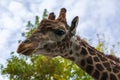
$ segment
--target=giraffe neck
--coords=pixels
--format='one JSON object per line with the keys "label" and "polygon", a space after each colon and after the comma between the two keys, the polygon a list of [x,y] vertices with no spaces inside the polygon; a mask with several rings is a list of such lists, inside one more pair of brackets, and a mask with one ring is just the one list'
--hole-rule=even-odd
{"label": "giraffe neck", "polygon": [[94,78],[94,79],[99,80],[120,80],[120,64],[106,57],[102,52],[98,51],[93,47],[91,46],[86,42],[78,37],[75,37],[71,39],[72,44],[71,45],[71,49],[70,47],[69,54],[71,55],[67,56],[62,56],[69,59],[73,61],[82,69]]}

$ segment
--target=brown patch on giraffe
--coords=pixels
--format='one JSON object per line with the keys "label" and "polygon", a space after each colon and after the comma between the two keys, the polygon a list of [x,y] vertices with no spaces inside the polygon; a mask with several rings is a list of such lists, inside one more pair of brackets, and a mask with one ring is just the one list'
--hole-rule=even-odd
{"label": "brown patch on giraffe", "polygon": [[83,68],[85,65],[86,64],[84,59],[82,59],[80,63],[80,64]]}
{"label": "brown patch on giraffe", "polygon": [[110,80],[117,80],[117,79],[115,75],[111,73],[110,76]]}
{"label": "brown patch on giraffe", "polygon": [[116,73],[120,72],[119,69],[120,71],[120,66],[116,65],[113,69],[113,72]]}
{"label": "brown patch on giraffe", "polygon": [[106,61],[108,60],[104,57],[100,58],[102,61]]}
{"label": "brown patch on giraffe", "polygon": [[95,52],[95,50],[90,48],[89,46],[88,49],[88,50],[91,55],[96,55]]}
{"label": "brown patch on giraffe", "polygon": [[120,66],[116,65],[115,68],[119,70],[120,70]]}
{"label": "brown patch on giraffe", "polygon": [[86,72],[89,74],[91,74],[94,68],[93,66],[89,65],[86,67]]}
{"label": "brown patch on giraffe", "polygon": [[101,60],[103,62],[108,60],[103,56],[103,53],[99,52],[101,54],[98,54],[98,56]]}
{"label": "brown patch on giraffe", "polygon": [[113,72],[116,73],[120,72],[118,69],[114,68],[113,67]]}
{"label": "brown patch on giraffe", "polygon": [[91,56],[87,57],[86,61],[87,61],[88,64],[93,64],[93,61]]}
{"label": "brown patch on giraffe", "polygon": [[83,42],[80,41],[79,44],[85,47],[87,47],[85,42],[86,41],[82,40]]}
{"label": "brown patch on giraffe", "polygon": [[76,56],[80,56],[80,53],[76,53]]}
{"label": "brown patch on giraffe", "polygon": [[62,46],[60,49],[60,53],[64,53],[63,48],[62,50]]}
{"label": "brown patch on giraffe", "polygon": [[73,54],[73,52],[74,51],[70,50],[69,54]]}
{"label": "brown patch on giraffe", "polygon": [[108,80],[108,73],[107,72],[103,72],[101,77],[100,80]]}
{"label": "brown patch on giraffe", "polygon": [[82,48],[80,54],[85,55],[87,55],[88,54],[87,50],[83,47]]}
{"label": "brown patch on giraffe", "polygon": [[102,64],[106,67],[110,67],[110,63],[106,62]]}
{"label": "brown patch on giraffe", "polygon": [[96,79],[99,79],[100,74],[98,70],[95,70],[92,76]]}
{"label": "brown patch on giraffe", "polygon": [[68,56],[68,54],[65,54],[64,57]]}
{"label": "brown patch on giraffe", "polygon": [[80,46],[78,45],[77,46],[76,44],[75,49],[77,52],[80,48]]}
{"label": "brown patch on giraffe", "polygon": [[75,61],[75,58],[72,56],[70,56],[67,58],[73,61]]}
{"label": "brown patch on giraffe", "polygon": [[107,70],[111,72],[110,63],[106,62],[104,63],[103,64],[103,65]]}
{"label": "brown patch on giraffe", "polygon": [[103,66],[101,64],[97,64],[95,65],[97,70],[102,71],[104,70]]}
{"label": "brown patch on giraffe", "polygon": [[99,62],[100,61],[98,57],[94,56],[96,57],[93,58],[95,62]]}

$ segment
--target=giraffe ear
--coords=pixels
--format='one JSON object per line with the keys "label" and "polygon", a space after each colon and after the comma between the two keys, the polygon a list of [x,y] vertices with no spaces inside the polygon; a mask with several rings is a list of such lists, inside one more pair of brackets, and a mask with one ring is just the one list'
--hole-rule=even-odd
{"label": "giraffe ear", "polygon": [[78,24],[79,18],[77,15],[72,21],[71,24],[70,31],[74,36],[76,32],[76,28]]}

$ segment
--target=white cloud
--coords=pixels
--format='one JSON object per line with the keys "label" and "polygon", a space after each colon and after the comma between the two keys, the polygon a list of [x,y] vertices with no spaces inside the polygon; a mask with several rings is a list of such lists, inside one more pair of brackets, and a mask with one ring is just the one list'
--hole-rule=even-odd
{"label": "white cloud", "polygon": [[[120,41],[120,37],[119,39],[118,37],[120,33],[119,31],[120,29],[119,24],[120,26],[120,20],[119,18],[120,14],[119,7],[119,3],[118,5],[119,0],[75,0],[77,1],[71,0],[60,1],[56,0],[17,0],[1,0],[0,3],[0,15],[1,13],[0,20],[0,36],[1,34],[0,41],[0,52],[2,52],[0,55],[1,63],[5,64],[3,63],[7,60],[4,60],[9,57],[10,50],[11,51],[15,51],[17,47],[17,42],[20,38],[21,40],[20,33],[25,29],[25,25],[26,25],[28,20],[31,20],[33,23],[35,15],[39,15],[41,18],[44,8],[48,9],[48,11],[54,11],[57,15],[59,12],[60,8],[64,7],[67,8],[67,19],[69,24],[74,16],[79,16],[80,19],[78,29],[77,27],[77,32],[80,33],[79,35],[86,38],[95,40],[97,39],[94,39],[97,33],[101,34],[104,33],[105,35],[105,41],[109,43],[114,43],[118,41]],[[0,80],[2,80],[2,79],[0,76]]]}
{"label": "white cloud", "polygon": [[6,77],[4,77],[0,76],[0,80],[10,80]]}
{"label": "white cloud", "polygon": [[5,5],[7,5],[13,0],[6,1],[8,0],[1,0],[0,2],[0,6],[5,7],[7,6]]}
{"label": "white cloud", "polygon": [[26,9],[24,5],[23,7],[23,4],[19,2],[15,1],[12,1],[8,6],[9,11],[15,15],[15,16],[24,17],[26,13],[27,13],[25,9]]}
{"label": "white cloud", "polygon": [[110,0],[102,0],[97,2],[99,7],[99,9],[97,11],[99,14],[101,18],[107,18],[107,17],[115,15],[116,10],[115,7],[116,9],[115,1],[114,0],[108,1]]}

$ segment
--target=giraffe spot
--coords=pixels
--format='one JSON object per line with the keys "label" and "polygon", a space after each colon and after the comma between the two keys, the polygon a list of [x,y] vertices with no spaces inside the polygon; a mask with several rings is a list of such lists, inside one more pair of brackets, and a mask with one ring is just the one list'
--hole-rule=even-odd
{"label": "giraffe spot", "polygon": [[105,68],[109,71],[111,71],[111,68]]}
{"label": "giraffe spot", "polygon": [[87,63],[89,64],[93,64],[93,61],[91,56],[90,55],[87,59]]}
{"label": "giraffe spot", "polygon": [[85,47],[86,47],[86,45],[83,41],[82,44],[80,41],[79,44],[80,44]]}
{"label": "giraffe spot", "polygon": [[69,55],[67,54],[64,55],[65,57]]}
{"label": "giraffe spot", "polygon": [[116,69],[120,70],[120,66],[117,66],[116,64],[115,69]]}
{"label": "giraffe spot", "polygon": [[76,56],[80,56],[80,54],[78,53],[76,53]]}
{"label": "giraffe spot", "polygon": [[114,68],[113,67],[113,71],[114,73],[118,73],[120,71],[118,69]]}
{"label": "giraffe spot", "polygon": [[75,51],[76,49],[78,51],[80,48],[79,44],[78,46],[77,44],[75,47]]}
{"label": "giraffe spot", "polygon": [[106,67],[110,67],[110,63],[106,62],[102,64]]}
{"label": "giraffe spot", "polygon": [[80,53],[80,54],[85,55],[87,55],[88,54],[85,48],[82,47],[82,49]]}
{"label": "giraffe spot", "polygon": [[101,59],[102,61],[106,61],[107,59],[103,57]]}
{"label": "giraffe spot", "polygon": [[97,62],[101,61],[99,60],[98,57],[94,57],[94,61]]}
{"label": "giraffe spot", "polygon": [[102,54],[104,53],[100,53],[100,55],[98,52],[98,56],[101,60],[101,61],[105,62],[103,61],[107,61],[107,60]]}
{"label": "giraffe spot", "polygon": [[107,72],[103,72],[103,73],[100,80],[107,80],[108,79],[108,75]]}
{"label": "giraffe spot", "polygon": [[69,53],[70,54],[72,54],[73,53],[71,49]]}
{"label": "giraffe spot", "polygon": [[117,80],[116,76],[112,74],[110,74],[110,80]]}
{"label": "giraffe spot", "polygon": [[111,63],[106,62],[104,63],[103,64],[108,71],[111,71],[110,64]]}
{"label": "giraffe spot", "polygon": [[97,80],[98,79],[99,79],[100,74],[98,70],[95,70],[95,71],[92,76]]}
{"label": "giraffe spot", "polygon": [[102,65],[100,64],[96,64],[96,69],[100,70],[98,71],[103,71],[104,69]]}
{"label": "giraffe spot", "polygon": [[94,67],[90,65],[89,64],[86,68],[86,72],[89,74],[91,74],[93,70]]}
{"label": "giraffe spot", "polygon": [[51,51],[49,48],[45,49],[49,52]]}
{"label": "giraffe spot", "polygon": [[81,61],[80,63],[83,68],[85,65],[85,60],[84,59],[82,60]]}
{"label": "giraffe spot", "polygon": [[60,53],[63,53],[63,51],[61,47],[60,49]]}
{"label": "giraffe spot", "polygon": [[71,60],[74,61],[75,61],[75,58],[71,56],[67,58]]}
{"label": "giraffe spot", "polygon": [[88,50],[91,55],[95,55],[95,51],[93,49],[89,48],[88,49]]}

